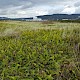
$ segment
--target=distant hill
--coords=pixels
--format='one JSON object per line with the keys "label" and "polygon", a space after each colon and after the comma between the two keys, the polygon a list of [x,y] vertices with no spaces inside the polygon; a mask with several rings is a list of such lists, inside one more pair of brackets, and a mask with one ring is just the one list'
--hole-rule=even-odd
{"label": "distant hill", "polygon": [[[46,15],[36,16],[36,20],[80,20],[80,14],[54,14],[50,15]],[[27,18],[10,18],[4,17],[0,17],[0,20],[14,20],[27,21],[33,21],[35,19],[33,17]]]}
{"label": "distant hill", "polygon": [[12,18],[4,17],[0,17],[0,20],[15,20],[24,21],[29,20],[33,20],[33,17],[27,18]]}
{"label": "distant hill", "polygon": [[5,20],[9,18],[6,17],[0,17],[0,20]]}
{"label": "distant hill", "polygon": [[43,20],[80,20],[80,14],[51,14],[53,15],[49,15],[37,16],[37,18],[41,18]]}

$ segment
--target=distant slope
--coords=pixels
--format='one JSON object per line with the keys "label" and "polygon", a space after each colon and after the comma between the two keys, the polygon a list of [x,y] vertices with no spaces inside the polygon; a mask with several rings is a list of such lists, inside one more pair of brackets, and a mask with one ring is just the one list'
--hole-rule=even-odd
{"label": "distant slope", "polygon": [[67,14],[52,14],[54,15],[49,15],[37,16],[37,17],[42,19],[43,20],[64,20],[68,19],[69,20],[80,20],[80,14],[69,14],[71,15]]}
{"label": "distant slope", "polygon": [[[36,20],[40,19],[43,20],[80,20],[80,14],[53,14],[51,15],[47,15],[35,16],[38,18]],[[34,20],[34,18],[33,17],[27,18],[10,18],[4,17],[0,17],[0,20],[14,20],[27,21],[25,20],[30,21]]]}

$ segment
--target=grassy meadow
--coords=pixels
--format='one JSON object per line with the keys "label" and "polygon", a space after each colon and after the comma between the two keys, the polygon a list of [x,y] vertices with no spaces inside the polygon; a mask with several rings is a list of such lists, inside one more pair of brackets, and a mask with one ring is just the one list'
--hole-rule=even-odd
{"label": "grassy meadow", "polygon": [[40,22],[36,22],[16,21],[0,21],[0,80],[80,80],[80,24],[78,23],[67,23],[48,21]]}

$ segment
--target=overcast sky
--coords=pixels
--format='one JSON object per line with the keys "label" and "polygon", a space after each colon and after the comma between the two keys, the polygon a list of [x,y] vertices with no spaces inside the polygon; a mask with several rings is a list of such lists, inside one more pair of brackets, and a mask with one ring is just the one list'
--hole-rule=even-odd
{"label": "overcast sky", "polygon": [[14,17],[12,18],[19,17],[31,17],[41,15],[54,14],[58,13],[59,15],[60,13],[63,14],[61,13],[68,14],[74,14],[78,13],[79,15],[80,11],[80,0],[0,0],[0,16],[3,17],[1,16],[8,17]]}

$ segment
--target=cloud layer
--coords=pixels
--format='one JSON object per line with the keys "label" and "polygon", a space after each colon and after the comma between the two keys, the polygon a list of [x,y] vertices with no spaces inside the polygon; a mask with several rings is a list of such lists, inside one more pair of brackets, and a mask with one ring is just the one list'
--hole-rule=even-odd
{"label": "cloud layer", "polygon": [[14,17],[12,18],[17,17],[31,17],[39,15],[55,14],[58,13],[58,14],[62,13],[67,14],[65,13],[70,14],[77,14],[78,13],[79,15],[80,11],[80,0],[75,1],[77,0],[0,0],[0,16],[10,17]]}

